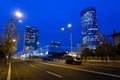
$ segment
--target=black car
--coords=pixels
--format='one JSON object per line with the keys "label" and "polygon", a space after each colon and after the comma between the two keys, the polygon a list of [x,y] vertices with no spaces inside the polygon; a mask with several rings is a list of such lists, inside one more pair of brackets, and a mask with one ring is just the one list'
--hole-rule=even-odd
{"label": "black car", "polygon": [[69,56],[69,57],[66,58],[65,63],[68,64],[81,64],[82,62],[82,58]]}

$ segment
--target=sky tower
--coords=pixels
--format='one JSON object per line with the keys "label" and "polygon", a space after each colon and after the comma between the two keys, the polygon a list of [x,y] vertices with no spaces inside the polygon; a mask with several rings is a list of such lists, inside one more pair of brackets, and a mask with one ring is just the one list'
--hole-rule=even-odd
{"label": "sky tower", "polygon": [[96,9],[92,7],[87,7],[89,8],[85,8],[85,9],[81,11],[81,19],[82,33],[82,44],[86,46],[88,48],[92,49],[96,49],[96,46],[100,44],[100,41],[98,35],[99,35],[99,31],[97,25],[96,10]]}

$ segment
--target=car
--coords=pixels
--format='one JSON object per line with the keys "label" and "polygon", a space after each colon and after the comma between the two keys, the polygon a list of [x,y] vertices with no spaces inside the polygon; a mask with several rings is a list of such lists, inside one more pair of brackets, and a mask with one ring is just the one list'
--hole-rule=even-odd
{"label": "car", "polygon": [[76,57],[70,56],[66,58],[65,63],[68,64],[81,64],[82,63],[82,59],[78,57]]}

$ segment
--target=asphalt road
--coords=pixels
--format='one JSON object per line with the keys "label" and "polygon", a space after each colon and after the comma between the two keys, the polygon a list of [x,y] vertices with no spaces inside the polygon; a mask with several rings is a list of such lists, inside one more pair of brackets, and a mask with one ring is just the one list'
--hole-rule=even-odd
{"label": "asphalt road", "polygon": [[89,65],[74,65],[64,64],[60,64],[48,62],[43,62],[31,61],[27,60],[29,61],[16,61],[12,63],[11,80],[120,80],[120,68],[118,67],[113,67],[99,66],[95,65],[97,66]]}

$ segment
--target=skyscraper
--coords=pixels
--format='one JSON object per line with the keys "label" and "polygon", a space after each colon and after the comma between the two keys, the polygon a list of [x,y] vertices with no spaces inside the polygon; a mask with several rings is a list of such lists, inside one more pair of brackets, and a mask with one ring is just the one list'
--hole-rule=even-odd
{"label": "skyscraper", "polygon": [[33,49],[37,49],[38,45],[37,46],[38,40],[38,29],[36,27],[26,26],[26,30],[24,39],[25,41],[25,47],[30,47],[28,48],[32,47]]}
{"label": "skyscraper", "polygon": [[86,46],[86,47],[91,49],[95,49],[98,44],[100,44],[100,41],[98,35],[99,35],[99,31],[97,25],[96,10],[96,9],[92,7],[89,7],[81,11],[81,19],[82,33],[82,44]]}

